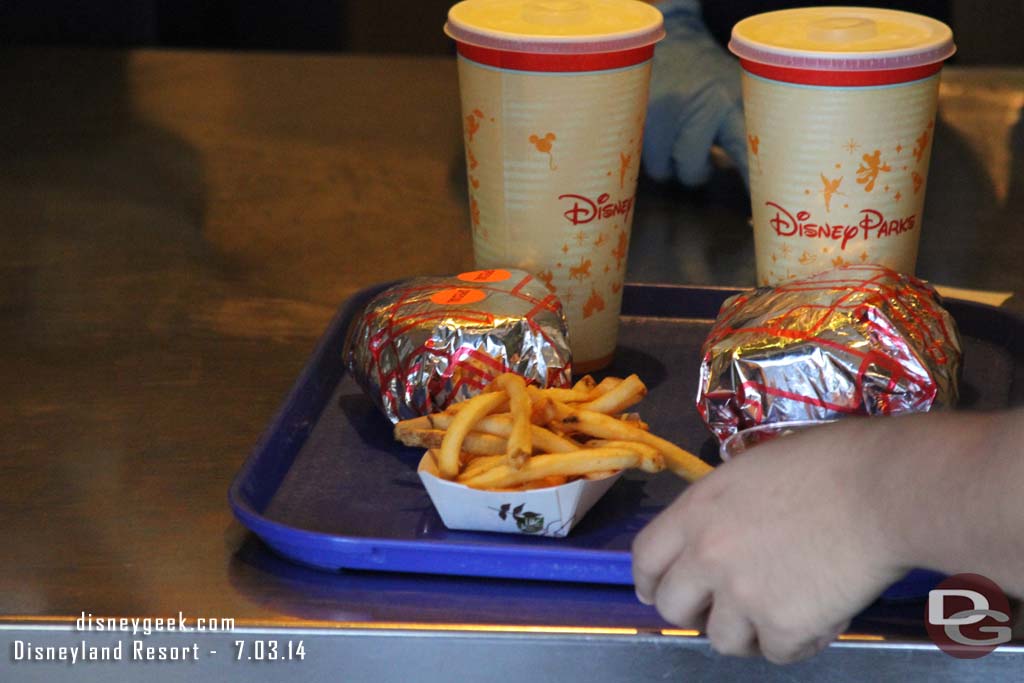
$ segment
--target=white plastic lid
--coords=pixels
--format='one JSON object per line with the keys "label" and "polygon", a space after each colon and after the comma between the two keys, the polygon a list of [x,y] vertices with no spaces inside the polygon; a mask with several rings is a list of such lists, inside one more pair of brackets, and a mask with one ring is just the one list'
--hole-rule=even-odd
{"label": "white plastic lid", "polygon": [[819,70],[857,71],[913,68],[943,61],[956,52],[951,29],[943,22],[917,14],[893,10],[855,7],[815,7],[811,8],[776,11],[755,15],[737,23],[733,29],[729,49],[742,59],[782,67]]}
{"label": "white plastic lid", "polygon": [[662,14],[653,6],[637,0],[464,0],[450,8],[445,33],[457,41],[492,49],[521,52],[564,53],[584,53],[626,50],[654,44],[664,37]]}

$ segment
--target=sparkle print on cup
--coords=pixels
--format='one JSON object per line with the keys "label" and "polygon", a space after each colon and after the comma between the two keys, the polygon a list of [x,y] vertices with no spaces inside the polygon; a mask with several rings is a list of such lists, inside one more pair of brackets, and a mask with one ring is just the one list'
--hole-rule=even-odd
{"label": "sparkle print on cup", "polygon": [[917,163],[920,164],[928,147],[930,140],[930,133],[934,126],[934,121],[930,121],[925,131],[916,139],[913,154]]}
{"label": "sparkle print on cup", "polygon": [[467,166],[469,171],[468,176],[470,188],[470,213],[471,223],[474,233],[485,232],[481,226],[481,216],[479,203],[474,190],[479,190],[481,183],[479,179],[471,173],[481,165],[473,152],[472,146],[475,135],[481,130],[481,122],[486,117],[480,108],[475,108],[465,118],[464,130],[466,138],[465,146]]}
{"label": "sparkle print on cup", "polygon": [[620,232],[617,246],[612,252],[613,257],[616,259],[616,270],[621,272],[623,264],[628,252],[628,235],[624,232]]}
{"label": "sparkle print on cup", "polygon": [[474,109],[470,114],[466,116],[466,132],[469,142],[472,143],[474,136],[480,127],[480,120],[484,118],[484,114],[478,109]]}
{"label": "sparkle print on cup", "polygon": [[471,220],[474,230],[480,230],[480,212],[479,205],[475,197],[471,197],[470,204]]}
{"label": "sparkle print on cup", "polygon": [[557,293],[557,289],[554,283],[554,275],[551,269],[537,273],[537,278],[543,282],[552,293]]}
{"label": "sparkle print on cup", "polygon": [[628,155],[620,151],[619,184],[620,189],[624,187],[626,173],[632,158],[631,154]]}
{"label": "sparkle print on cup", "polygon": [[[465,159],[470,176],[480,181],[478,189],[468,180],[469,197],[478,201],[479,224],[473,232],[474,255],[480,268],[522,264],[560,298],[572,332],[574,361],[602,360],[612,353],[622,291],[612,287],[625,273],[636,181],[640,171],[642,136],[649,64],[610,73],[539,77],[529,72],[483,69],[468,60],[460,60],[460,85],[465,93],[483,93],[483,97],[463,95],[463,143],[470,148]],[[610,118],[597,117],[591,122],[583,113],[607,109]]]}
{"label": "sparkle print on cup", "polygon": [[760,140],[758,135],[754,134],[748,134],[747,137],[750,153],[754,158],[757,164],[758,172],[761,173],[761,163],[759,154]]}

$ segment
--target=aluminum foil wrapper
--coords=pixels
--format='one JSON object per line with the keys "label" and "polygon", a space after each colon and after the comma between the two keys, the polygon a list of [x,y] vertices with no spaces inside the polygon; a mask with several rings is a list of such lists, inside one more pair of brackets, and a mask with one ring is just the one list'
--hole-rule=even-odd
{"label": "aluminum foil wrapper", "polygon": [[847,266],[772,288],[762,288],[733,296],[725,302],[703,347],[697,407],[705,422],[721,442],[733,433],[758,425],[799,420],[830,420],[849,415],[889,415],[920,412],[956,405],[961,361],[961,343],[955,322],[942,305],[938,294],[922,281],[877,265]]}
{"label": "aluminum foil wrapper", "polygon": [[416,278],[392,287],[374,297],[350,327],[345,349],[347,366],[358,383],[392,422],[442,410],[450,404],[477,394],[495,377],[504,372],[516,373],[543,387],[565,387],[571,383],[571,360],[566,319],[560,302],[544,283],[522,270],[493,270],[472,271],[451,277]]}

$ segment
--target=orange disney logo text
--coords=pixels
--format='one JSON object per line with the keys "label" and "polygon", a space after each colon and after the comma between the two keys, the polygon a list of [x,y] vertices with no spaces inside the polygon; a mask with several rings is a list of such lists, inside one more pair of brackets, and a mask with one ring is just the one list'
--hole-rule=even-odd
{"label": "orange disney logo text", "polygon": [[558,196],[560,200],[567,200],[571,202],[571,206],[563,214],[566,219],[574,225],[584,224],[599,220],[621,215],[625,216],[629,214],[634,202],[634,197],[612,201],[609,194],[603,193],[595,201],[584,196],[573,194],[566,194]]}
{"label": "orange disney logo text", "polygon": [[841,241],[841,249],[845,249],[850,240],[862,234],[864,241],[873,238],[878,239],[898,235],[914,229],[916,225],[916,214],[898,218],[889,219],[875,209],[864,209],[860,211],[862,217],[857,223],[847,224],[813,223],[810,211],[799,211],[795,215],[774,202],[766,202],[766,205],[775,209],[777,213],[768,221],[771,228],[781,237],[790,237],[794,236]]}

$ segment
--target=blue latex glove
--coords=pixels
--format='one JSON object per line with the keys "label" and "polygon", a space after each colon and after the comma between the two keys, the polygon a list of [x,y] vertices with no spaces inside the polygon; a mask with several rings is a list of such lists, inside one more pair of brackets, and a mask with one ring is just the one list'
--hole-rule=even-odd
{"label": "blue latex glove", "polygon": [[702,21],[700,3],[696,0],[667,0],[656,5],[664,16],[666,37],[656,48],[653,62],[649,104],[645,127],[642,159],[645,172],[655,180],[664,181],[674,177],[684,185],[695,186],[706,182],[712,170],[710,151],[713,144],[723,147],[748,183],[748,164],[738,62],[712,38]]}

